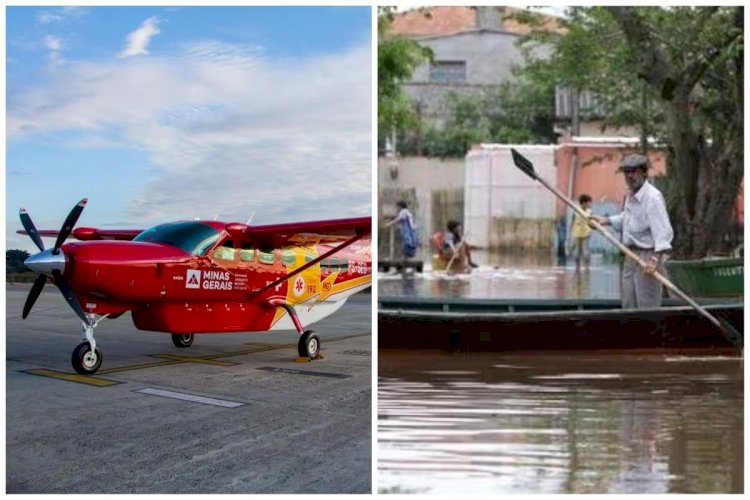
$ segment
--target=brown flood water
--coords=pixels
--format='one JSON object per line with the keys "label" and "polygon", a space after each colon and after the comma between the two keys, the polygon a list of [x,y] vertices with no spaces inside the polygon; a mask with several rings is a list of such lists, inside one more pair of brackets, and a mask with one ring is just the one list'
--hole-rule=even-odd
{"label": "brown flood water", "polygon": [[480,354],[451,354],[436,352],[379,351],[378,422],[378,491],[384,493],[550,493],[741,493],[743,489],[743,372],[741,359],[724,353],[652,350],[623,352],[543,352]]}

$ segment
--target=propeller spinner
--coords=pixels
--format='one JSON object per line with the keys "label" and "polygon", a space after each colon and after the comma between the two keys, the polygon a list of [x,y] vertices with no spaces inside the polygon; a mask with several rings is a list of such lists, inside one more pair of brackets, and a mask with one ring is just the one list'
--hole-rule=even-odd
{"label": "propeller spinner", "polygon": [[31,218],[25,209],[20,209],[20,217],[22,225],[40,251],[40,252],[26,259],[25,265],[39,274],[31,289],[24,305],[22,317],[26,319],[46,283],[49,275],[54,278],[54,282],[65,298],[69,305],[85,324],[89,322],[84,312],[62,274],[65,269],[65,255],[60,249],[64,241],[71,233],[87,202],[85,197],[69,213],[59,233],[53,249],[46,249]]}

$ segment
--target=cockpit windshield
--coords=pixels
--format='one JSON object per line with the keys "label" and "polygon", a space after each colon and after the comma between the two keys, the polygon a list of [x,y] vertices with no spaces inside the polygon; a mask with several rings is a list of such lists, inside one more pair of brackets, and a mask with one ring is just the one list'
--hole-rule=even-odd
{"label": "cockpit windshield", "polygon": [[161,224],[145,230],[133,239],[133,241],[163,243],[171,245],[198,256],[202,255],[207,252],[219,237],[220,233],[217,229],[211,226],[200,222],[192,221],[181,221]]}

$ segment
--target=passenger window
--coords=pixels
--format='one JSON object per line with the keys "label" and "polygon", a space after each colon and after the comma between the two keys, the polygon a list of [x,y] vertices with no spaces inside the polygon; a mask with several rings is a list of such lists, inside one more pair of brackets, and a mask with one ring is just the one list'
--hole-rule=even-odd
{"label": "passenger window", "polygon": [[243,243],[240,252],[240,260],[244,262],[251,262],[255,260],[255,249],[253,243]]}
{"label": "passenger window", "polygon": [[284,250],[282,253],[283,261],[285,265],[294,265],[296,262],[296,256],[293,250]]}
{"label": "passenger window", "polygon": [[273,264],[275,260],[275,249],[272,248],[268,249],[259,249],[259,261],[264,264]]}
{"label": "passenger window", "polygon": [[347,260],[342,258],[339,262],[339,268],[342,273],[347,271],[348,269],[348,264]]}

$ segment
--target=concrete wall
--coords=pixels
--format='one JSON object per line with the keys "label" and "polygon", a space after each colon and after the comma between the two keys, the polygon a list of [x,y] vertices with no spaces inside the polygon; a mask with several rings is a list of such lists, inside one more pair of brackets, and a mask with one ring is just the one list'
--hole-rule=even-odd
{"label": "concrete wall", "polygon": [[[382,229],[384,223],[396,216],[395,202],[401,199],[406,200],[416,220],[422,251],[417,255],[423,257],[429,255],[429,237],[436,231],[442,230],[449,219],[463,220],[463,195],[465,171],[464,159],[450,159],[444,160],[420,157],[407,157],[405,158],[378,158],[378,183],[379,259],[388,258],[390,254],[391,230]],[[397,233],[393,238],[396,258],[400,256],[400,243]]]}
{"label": "concrete wall", "polygon": [[430,116],[440,112],[440,104],[445,95],[451,91],[463,94],[480,95],[486,87],[496,86],[511,78],[511,65],[523,63],[523,59],[514,44],[518,36],[507,32],[492,30],[476,30],[457,34],[438,37],[425,37],[415,38],[420,44],[433,49],[435,61],[466,61],[466,82],[462,84],[449,84],[430,81],[430,64],[424,64],[416,69],[411,81],[401,87],[413,101],[422,103],[422,110],[425,115]]}
{"label": "concrete wall", "polygon": [[[508,239],[517,239],[519,245],[525,248],[538,246],[547,247],[552,245],[554,232],[550,231],[547,240],[540,240],[535,229],[532,235],[525,232],[509,233],[509,228],[517,226],[520,219],[535,227],[552,227],[555,216],[555,198],[539,183],[534,181],[514,165],[510,150],[515,147],[518,151],[532,162],[536,173],[554,183],[555,171],[555,146],[482,144],[473,147],[466,157],[465,209],[464,214],[465,228],[473,244],[481,248],[504,248],[515,244]],[[549,221],[542,225],[539,220]]]}

